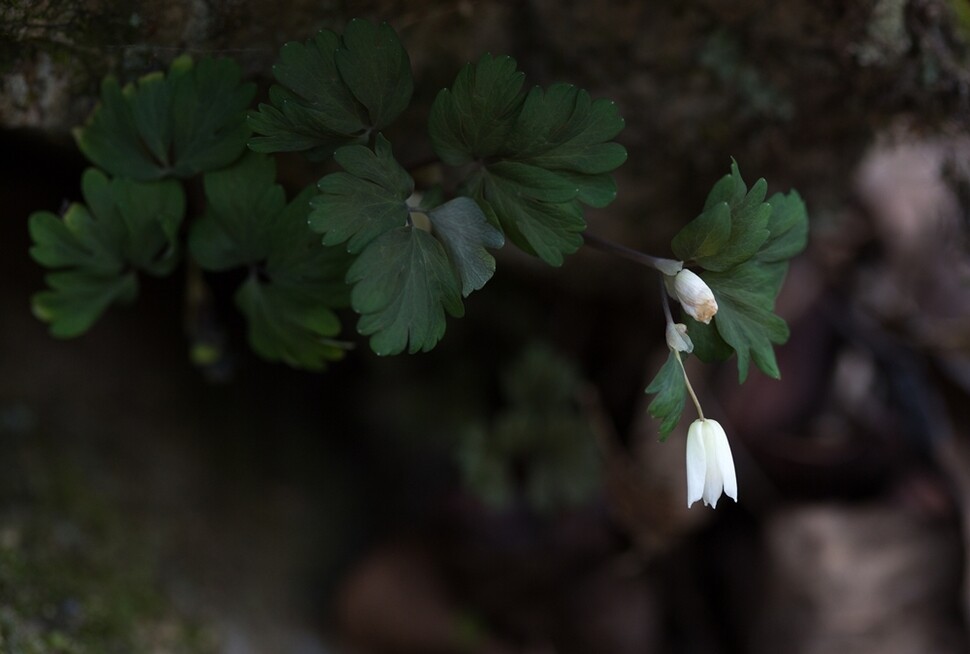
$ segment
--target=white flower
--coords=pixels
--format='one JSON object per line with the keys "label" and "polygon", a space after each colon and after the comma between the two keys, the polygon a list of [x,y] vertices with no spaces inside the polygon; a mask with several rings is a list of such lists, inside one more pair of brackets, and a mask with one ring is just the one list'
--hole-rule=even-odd
{"label": "white flower", "polygon": [[668,323],[666,329],[666,341],[669,348],[674,351],[689,353],[693,351],[693,344],[687,332],[687,327],[682,323]]}
{"label": "white flower", "polygon": [[686,312],[697,321],[708,324],[717,312],[718,308],[713,292],[703,279],[693,272],[687,269],[683,269],[673,278],[672,282],[667,278],[667,289],[681,304]]}
{"label": "white flower", "polygon": [[732,454],[725,431],[717,421],[709,419],[697,419],[690,425],[686,445],[687,501],[689,508],[694,502],[703,498],[705,504],[715,508],[722,491],[737,502],[737,483]]}

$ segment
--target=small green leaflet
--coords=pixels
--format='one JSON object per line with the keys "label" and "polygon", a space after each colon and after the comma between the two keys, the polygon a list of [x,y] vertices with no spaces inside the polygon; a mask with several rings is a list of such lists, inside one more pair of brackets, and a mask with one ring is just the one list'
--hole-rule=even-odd
{"label": "small green leaflet", "polygon": [[409,105],[413,89],[409,58],[393,29],[385,23],[378,25],[357,18],[348,24],[342,37],[329,30],[323,30],[305,43],[293,42],[284,45],[273,71],[279,85],[270,90],[270,104],[259,104],[259,111],[249,114],[249,124],[258,135],[250,140],[250,148],[259,152],[302,151],[315,158],[328,158],[338,147],[358,143],[366,143],[369,135],[385,128]]}
{"label": "small green leaflet", "polygon": [[351,296],[352,306],[361,315],[357,330],[364,335],[371,335],[370,344],[376,354],[385,355],[401,353],[407,346],[409,353],[431,350],[445,333],[445,311],[456,318],[464,315],[460,287],[442,244],[424,230],[408,226],[391,229],[379,237],[360,254],[348,272],[347,281],[354,285]]}
{"label": "small green leaflet", "polygon": [[50,332],[54,337],[65,338],[77,337],[87,331],[109,306],[116,303],[126,303],[134,300],[138,291],[137,277],[134,273],[112,276],[100,276],[76,272],[49,273],[44,279],[50,289],[35,294],[31,301],[33,314],[39,319],[50,324]]}
{"label": "small green leaflet", "polygon": [[731,173],[717,182],[708,196],[703,213],[685,227],[673,240],[671,245],[675,255],[681,260],[691,261],[710,271],[724,271],[746,261],[755,255],[769,237],[768,223],[771,213],[771,206],[764,202],[767,186],[765,180],[761,179],[748,191],[736,163],[732,162]]}
{"label": "small green leaflet", "polygon": [[152,73],[122,88],[113,77],[105,78],[101,90],[101,102],[85,126],[75,130],[75,137],[79,147],[88,159],[111,174],[146,181],[173,176],[183,178],[202,172],[224,167],[240,156],[250,134],[245,122],[245,112],[255,93],[255,84],[240,82],[241,71],[232,60],[204,58],[196,64],[186,55],[173,60],[167,75]]}
{"label": "small green leaflet", "polygon": [[335,339],[341,329],[340,321],[328,304],[333,299],[328,295],[317,296],[309,289],[262,282],[255,276],[250,276],[240,287],[235,296],[236,303],[249,321],[248,340],[253,350],[267,360],[283,362],[293,367],[314,370],[324,369],[327,362],[343,359],[348,344]]}
{"label": "small green leaflet", "polygon": [[349,289],[343,280],[352,259],[342,248],[324,247],[306,224],[313,188],[308,188],[287,204],[283,189],[275,183],[275,166],[273,158],[251,152],[230,168],[207,174],[204,180],[207,203],[206,214],[193,225],[189,240],[190,252],[205,270],[220,271],[242,266],[250,266],[250,274],[236,293],[236,303],[248,319],[249,344],[261,356],[297,367],[314,370],[322,369],[327,362],[342,358],[347,345],[335,340],[342,328],[334,310],[349,304]]}
{"label": "small green leaflet", "polygon": [[789,336],[786,322],[773,312],[775,301],[787,272],[788,260],[803,250],[807,242],[808,220],[804,204],[796,192],[774,195],[764,203],[766,184],[762,179],[749,191],[742,179],[736,163],[732,163],[731,172],[716,184],[709,195],[703,212],[673,239],[672,248],[677,257],[701,266],[700,275],[713,291],[719,309],[711,325],[703,325],[685,317],[695,348],[694,353],[703,360],[725,359],[733,350],[738,356],[739,381],[745,381],[751,360],[765,373],[776,378],[780,376],[772,345],[784,343]]}
{"label": "small green leaflet", "polygon": [[608,100],[592,100],[587,92],[567,84],[554,84],[544,90],[537,87],[525,94],[522,89],[524,79],[513,58],[484,56],[475,65],[469,64],[459,74],[451,88],[440,91],[433,105],[429,122],[433,146],[444,162],[453,166],[478,161],[482,166],[464,181],[464,192],[478,201],[489,220],[500,227],[517,246],[553,265],[561,265],[564,256],[578,250],[586,226],[579,203],[602,208],[614,200],[617,190],[610,173],[626,160],[626,149],[612,141],[625,126],[614,103]]}
{"label": "small green leaflet", "polygon": [[[351,295],[352,308],[361,315],[357,331],[370,337],[371,348],[380,355],[432,350],[445,331],[445,313],[460,317],[464,312],[461,298],[482,287],[495,271],[495,259],[486,250],[504,245],[503,234],[491,225],[473,199],[461,197],[432,208],[414,209],[406,204],[415,187],[411,176],[395,161],[388,141],[378,134],[373,151],[361,145],[344,146],[335,153],[335,160],[345,169],[321,179],[309,219],[310,228],[323,234],[324,245],[344,244],[348,251],[360,254],[347,275],[347,282],[355,285]],[[411,220],[412,212],[427,214],[431,233],[416,227]]]}
{"label": "small green leaflet", "polygon": [[686,388],[683,371],[675,353],[670,351],[666,362],[646,389],[646,393],[656,395],[648,407],[649,414],[661,421],[660,429],[661,440],[665,440],[668,435],[676,426],[680,419],[685,404]]}
{"label": "small green leaflet", "polygon": [[390,143],[381,135],[377,135],[374,151],[362,145],[345,146],[335,153],[335,160],[347,171],[329,174],[318,183],[320,194],[313,199],[309,223],[312,229],[323,234],[323,244],[334,245],[346,242],[348,251],[359,252],[375,238],[393,228],[406,224],[409,213],[407,201],[414,188],[413,178],[394,160]]}
{"label": "small green leaflet", "polygon": [[442,89],[434,101],[429,118],[429,130],[434,149],[446,164],[456,166],[477,160],[506,154],[506,146],[515,118],[518,114],[525,96],[522,92],[524,74],[516,70],[516,61],[510,57],[494,57],[485,53],[475,65],[469,63],[459,73],[451,89]]}
{"label": "small green leaflet", "polygon": [[32,301],[35,315],[51,324],[51,332],[58,337],[73,337],[85,332],[113,302],[133,300],[137,293],[137,278],[132,268],[158,276],[169,274],[178,262],[177,235],[185,211],[185,198],[181,185],[173,180],[143,183],[125,179],[109,179],[100,170],[88,169],[82,177],[82,194],[86,204],[73,203],[62,218],[46,211],[36,212],[29,218],[29,230],[34,243],[30,254],[39,264],[60,271],[49,274],[46,279],[50,289],[36,294]]}
{"label": "small green leaflet", "polygon": [[485,248],[498,249],[504,245],[504,237],[500,232],[489,224],[481,210],[474,200],[464,197],[458,197],[431,210],[428,214],[434,234],[442,244],[461,281],[462,294],[467,297],[470,293],[483,287],[495,272],[495,259]]}
{"label": "small green leaflet", "polygon": [[574,253],[583,243],[581,235],[586,226],[579,204],[573,199],[576,193],[575,188],[559,175],[528,164],[506,161],[486,168],[471,178],[469,189],[472,195],[505,231],[509,238],[525,251],[538,256],[551,265],[558,266],[563,263],[564,255]]}

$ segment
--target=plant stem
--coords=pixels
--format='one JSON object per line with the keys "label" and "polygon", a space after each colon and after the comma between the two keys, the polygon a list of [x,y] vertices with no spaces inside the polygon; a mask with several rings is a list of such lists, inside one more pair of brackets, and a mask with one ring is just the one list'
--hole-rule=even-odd
{"label": "plant stem", "polygon": [[595,249],[624,258],[655,269],[667,275],[675,275],[684,265],[679,261],[652,256],[616,243],[590,233],[586,231],[583,235],[585,243]]}

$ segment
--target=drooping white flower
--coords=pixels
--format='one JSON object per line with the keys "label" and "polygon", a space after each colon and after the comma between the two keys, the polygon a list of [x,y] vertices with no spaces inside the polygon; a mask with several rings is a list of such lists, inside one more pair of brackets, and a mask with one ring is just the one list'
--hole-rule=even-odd
{"label": "drooping white flower", "polygon": [[666,329],[666,341],[669,348],[674,351],[689,353],[693,351],[693,344],[687,332],[687,327],[682,323],[668,323]]}
{"label": "drooping white flower", "polygon": [[737,501],[737,482],[732,453],[725,431],[717,421],[710,419],[697,419],[689,426],[686,445],[687,503],[689,508],[695,501],[702,499],[705,504],[715,508],[718,500],[722,492]]}
{"label": "drooping white flower", "polygon": [[708,324],[717,312],[718,308],[713,292],[703,279],[693,272],[687,269],[682,269],[673,279],[666,278],[668,291],[680,302],[686,312],[697,321]]}

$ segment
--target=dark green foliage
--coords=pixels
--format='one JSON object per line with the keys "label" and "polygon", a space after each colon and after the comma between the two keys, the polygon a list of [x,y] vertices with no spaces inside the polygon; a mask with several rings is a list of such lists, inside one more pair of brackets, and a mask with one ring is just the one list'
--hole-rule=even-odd
{"label": "dark green foliage", "polygon": [[317,186],[321,193],[313,199],[310,228],[323,233],[323,243],[330,245],[345,243],[348,250],[360,254],[348,273],[347,282],[355,285],[351,295],[352,308],[361,315],[357,331],[370,337],[371,348],[380,355],[431,350],[445,332],[445,313],[458,317],[464,313],[461,297],[484,286],[495,270],[494,258],[485,249],[501,247],[505,239],[488,223],[475,202],[460,197],[437,207],[420,209],[429,218],[431,233],[414,225],[407,201],[413,190],[413,180],[394,159],[389,143],[379,134],[373,151],[361,145],[346,146],[335,152],[335,159],[345,170],[325,176]]}
{"label": "dark green foliage", "polygon": [[478,201],[487,217],[502,229],[517,246],[553,265],[561,265],[564,256],[580,248],[585,224],[580,203],[596,207],[607,206],[617,194],[610,172],[626,161],[626,149],[612,141],[625,126],[613,102],[606,100],[593,101],[586,92],[568,84],[554,84],[545,90],[537,87],[526,93],[522,89],[524,77],[510,57],[494,58],[486,54],[475,64],[469,64],[460,72],[451,88],[440,91],[431,110],[429,128],[435,150],[445,163],[452,165],[475,163],[478,168],[466,179],[463,190]]}
{"label": "dark green foliage", "polygon": [[342,37],[325,29],[304,43],[292,42],[283,46],[274,74],[280,85],[270,89],[270,104],[259,104],[259,111],[249,114],[249,124],[258,135],[250,141],[250,148],[260,152],[303,151],[315,158],[328,158],[338,147],[358,143],[366,143],[370,135],[387,127],[409,104],[413,88],[409,59],[394,31],[385,23],[378,26],[358,18],[348,24]]}
{"label": "dark green foliage", "polygon": [[177,235],[184,214],[185,200],[181,185],[177,181],[139,182],[123,179],[109,180],[100,170],[88,169],[82,179],[82,193],[86,204],[73,203],[62,218],[46,211],[36,212],[30,217],[29,228],[34,244],[30,254],[40,265],[59,270],[46,277],[50,289],[35,295],[32,302],[35,315],[51,324],[51,334],[62,337],[76,336],[86,331],[108,306],[117,301],[131,301],[137,294],[137,270],[158,276],[168,274],[178,262]]}
{"label": "dark green foliage", "polygon": [[731,173],[716,183],[708,197],[702,214],[682,229],[671,243],[677,257],[701,266],[700,275],[713,291],[718,307],[712,326],[701,324],[687,318],[688,332],[695,344],[695,353],[703,360],[724,359],[733,351],[738,357],[739,381],[745,381],[751,360],[767,375],[780,377],[772,345],[784,343],[789,336],[785,321],[773,313],[775,300],[787,271],[789,259],[804,249],[807,240],[808,222],[804,204],[796,192],[773,195],[769,202],[764,202],[766,183],[761,179],[748,191],[736,164],[732,162]]}
{"label": "dark green foliage", "polygon": [[342,358],[346,345],[333,339],[340,333],[340,323],[333,309],[347,306],[348,288],[343,280],[352,258],[341,248],[324,247],[306,224],[313,188],[307,188],[287,205],[283,189],[275,183],[275,165],[272,159],[252,152],[232,167],[206,175],[204,183],[208,204],[206,214],[192,226],[189,243],[191,254],[205,270],[218,271],[244,266],[250,267],[250,274],[236,294],[236,302],[249,321],[249,341],[254,350],[267,359],[281,361],[296,367],[320,370],[327,362]]}
{"label": "dark green foliage", "polygon": [[458,318],[464,313],[459,282],[451,267],[444,246],[426,231],[412,226],[402,226],[385,232],[362,252],[349,271],[346,281],[355,285],[351,296],[353,309],[361,315],[358,325],[358,332],[371,336],[370,346],[378,355],[397,354],[406,348],[412,353],[431,350],[445,333],[445,311]]}
{"label": "dark green foliage", "polygon": [[182,178],[227,166],[242,153],[250,132],[245,123],[245,111],[255,94],[255,84],[240,82],[240,68],[231,60],[205,58],[196,64],[186,55],[173,60],[167,76],[154,72],[122,88],[113,77],[106,78],[102,84],[101,103],[92,115],[87,125],[74,131],[78,146],[89,160],[114,175],[145,181],[174,176]]}
{"label": "dark green foliage", "polygon": [[660,432],[663,441],[679,422],[685,404],[686,392],[686,386],[683,369],[677,359],[677,355],[671,351],[666,362],[646,389],[646,393],[657,394],[648,407],[648,411],[653,418],[661,419]]}
{"label": "dark green foliage", "polygon": [[[796,192],[777,193],[764,203],[766,184],[762,178],[748,191],[736,164],[732,162],[731,173],[717,182],[708,196],[703,212],[680,231],[671,242],[676,256],[703,269],[698,273],[713,291],[719,309],[710,324],[699,323],[685,314],[683,319],[694,347],[693,354],[703,361],[725,360],[734,352],[737,356],[740,383],[746,379],[751,360],[768,376],[780,377],[773,346],[785,342],[789,334],[788,325],[772,311],[788,269],[788,260],[803,250],[807,243],[808,219],[804,204]],[[686,389],[682,372],[673,352],[645,392],[657,394],[647,410],[661,421],[660,431],[664,437],[677,425],[685,403]]]}
{"label": "dark green foliage", "polygon": [[334,245],[346,242],[348,251],[359,252],[378,236],[393,228],[406,224],[409,213],[407,201],[415,186],[411,177],[395,160],[387,140],[378,134],[374,151],[361,145],[347,146],[335,152],[335,159],[346,171],[329,174],[318,183],[319,194],[313,200],[309,222],[312,229],[323,234],[323,244]]}

